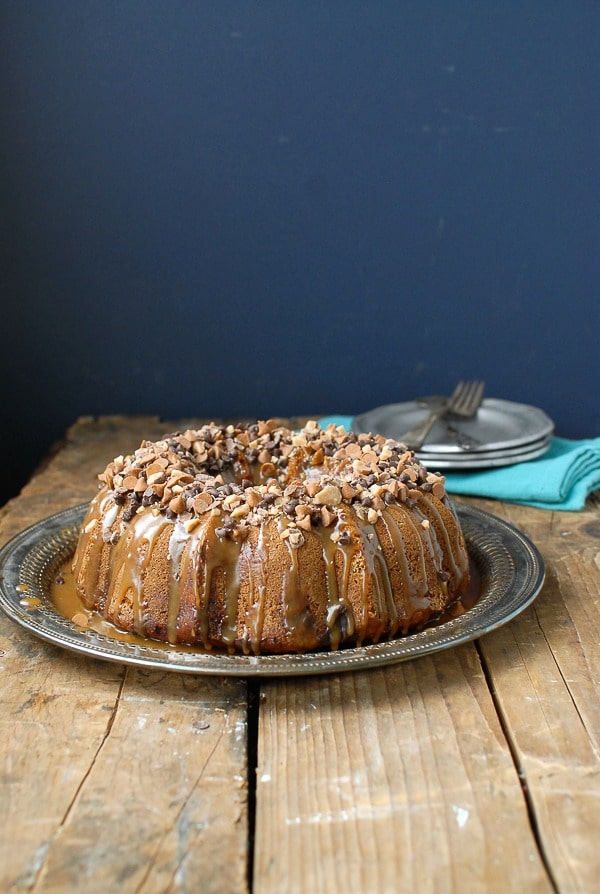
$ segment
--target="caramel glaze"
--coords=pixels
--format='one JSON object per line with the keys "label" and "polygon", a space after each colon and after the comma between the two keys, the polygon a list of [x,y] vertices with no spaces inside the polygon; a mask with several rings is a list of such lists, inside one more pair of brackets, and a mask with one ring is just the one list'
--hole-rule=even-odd
{"label": "caramel glaze", "polygon": [[281,533],[288,523],[285,516],[265,519],[241,541],[218,536],[219,515],[207,512],[190,531],[179,518],[169,519],[145,507],[126,524],[126,533],[115,543],[110,542],[112,533],[120,524],[122,509],[106,487],[93,499],[86,517],[73,567],[77,592],[86,608],[95,610],[117,627],[157,641],[251,653],[301,651],[378,641],[423,625],[459,596],[469,579],[468,558],[457,521],[447,501],[418,491],[410,502],[387,505],[374,525],[359,519],[351,505],[339,505],[335,525],[315,527],[307,533],[301,550],[293,547]]}
{"label": "caramel glaze", "polygon": [[[76,591],[71,560],[57,570],[56,578],[51,582],[49,595],[52,605],[64,617],[73,621],[77,626],[94,631],[110,638],[138,645],[148,645],[150,641],[146,637],[121,630],[101,616],[98,612],[87,609]],[[450,605],[440,614],[434,614],[420,629],[441,625],[471,609],[477,602],[481,593],[481,581],[479,572],[475,563],[471,560],[469,585],[457,600]],[[152,640],[153,647],[185,652],[194,652],[203,651],[203,647]],[[20,602],[28,607],[35,608],[42,602],[36,597],[30,597]],[[209,651],[213,654],[231,651],[211,646]]]}

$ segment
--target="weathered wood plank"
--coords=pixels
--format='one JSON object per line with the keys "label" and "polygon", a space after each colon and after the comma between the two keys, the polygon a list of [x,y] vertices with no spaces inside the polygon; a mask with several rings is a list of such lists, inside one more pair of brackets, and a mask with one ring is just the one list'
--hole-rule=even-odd
{"label": "weathered wood plank", "polygon": [[238,892],[246,890],[247,840],[246,691],[243,681],[207,680],[178,675],[129,669],[108,730],[68,811],[54,831],[32,891],[56,892],[73,891],[83,888],[93,891],[196,892],[201,878],[203,892]]}
{"label": "weathered wood plank", "polygon": [[[4,810],[0,840],[0,890],[48,892],[117,890],[125,892],[196,891],[201,878],[204,891],[247,891],[247,695],[245,681],[203,679],[126,668],[66,653],[38,640],[0,616],[0,690],[2,735],[0,739],[0,802]],[[64,443],[15,500],[0,512],[0,542],[45,516],[88,499],[97,489],[96,475],[114,455],[135,449],[143,437],[158,437],[171,427],[153,418],[80,420],[69,430]]]}
{"label": "weathered wood plank", "polygon": [[20,632],[6,618],[0,617],[0,648],[2,652],[0,680],[1,725],[0,748],[0,801],[2,805],[3,821],[0,836],[0,889],[4,891],[30,890],[53,835],[61,823],[105,736],[123,674],[121,668],[71,656],[66,660],[60,651]]}
{"label": "weathered wood plank", "polygon": [[[489,501],[469,501],[513,522],[532,537],[546,557],[549,580],[535,606],[507,627],[480,640],[493,701],[473,645],[409,664],[358,674],[264,684],[260,715],[255,890],[443,891],[550,890],[505,737],[521,775],[544,857],[559,892],[593,890],[600,870],[596,844],[600,830],[600,717],[597,694],[600,677],[600,538],[599,501],[592,499],[584,513],[553,513]],[[245,684],[144,673],[70,655],[36,640],[0,616],[0,724],[0,799],[6,819],[0,838],[0,889],[43,891],[94,890],[185,891],[195,889],[244,891],[247,837]],[[0,542],[48,514],[88,499],[96,491],[96,473],[115,455],[181,426],[151,417],[81,419],[68,431],[65,442],[15,500],[0,510]],[[183,428],[207,421],[185,420]]]}
{"label": "weathered wood plank", "polygon": [[257,768],[255,890],[262,892],[373,892],[552,891],[529,824],[521,788],[473,645],[383,670],[305,680],[270,683],[263,687]]}
{"label": "weathered wood plank", "polygon": [[496,694],[496,700],[526,785],[546,860],[560,892],[589,892],[597,888],[600,871],[600,855],[593,842],[600,840],[600,706],[597,689],[600,683],[600,532],[596,510],[579,513],[545,513],[504,506],[495,509],[530,534],[544,552],[548,569],[547,582],[535,605],[515,622],[481,640],[481,648]]}

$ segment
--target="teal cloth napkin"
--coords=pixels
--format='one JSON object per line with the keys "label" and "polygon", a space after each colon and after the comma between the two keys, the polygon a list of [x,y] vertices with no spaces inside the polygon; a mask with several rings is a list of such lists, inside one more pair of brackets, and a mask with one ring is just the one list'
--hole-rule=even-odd
{"label": "teal cloth napkin", "polygon": [[[451,493],[492,498],[552,510],[578,511],[583,508],[588,495],[600,486],[600,438],[574,441],[555,437],[550,439],[550,448],[543,456],[536,459],[499,468],[484,470],[444,473],[447,491]],[[325,426],[333,422],[350,430],[353,417],[336,415],[320,419],[320,425]]]}

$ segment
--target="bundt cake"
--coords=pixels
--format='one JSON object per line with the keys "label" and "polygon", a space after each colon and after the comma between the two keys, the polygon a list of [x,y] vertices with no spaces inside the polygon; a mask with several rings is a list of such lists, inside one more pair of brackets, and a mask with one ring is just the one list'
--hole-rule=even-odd
{"label": "bundt cake", "polygon": [[133,455],[116,457],[99,476],[101,486],[84,519],[73,563],[74,581],[81,601],[120,629],[151,639],[250,654],[297,652],[376,642],[419,627],[460,597],[469,582],[469,563],[463,535],[445,492],[443,477],[428,472],[402,444],[375,435],[350,433],[333,424],[323,429],[315,421],[294,432],[271,420],[237,427],[212,424],[141,444]]}

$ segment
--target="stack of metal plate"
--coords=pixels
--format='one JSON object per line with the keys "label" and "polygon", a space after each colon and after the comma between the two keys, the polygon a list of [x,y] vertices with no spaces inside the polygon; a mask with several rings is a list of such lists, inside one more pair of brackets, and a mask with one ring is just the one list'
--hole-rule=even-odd
{"label": "stack of metal plate", "polygon": [[[555,424],[540,408],[505,400],[485,398],[474,418],[466,419],[451,415],[438,420],[421,448],[416,451],[417,457],[432,470],[470,470],[500,467],[537,458],[547,451]],[[357,432],[373,432],[402,442],[404,434],[422,422],[440,398],[432,398],[378,407],[354,418],[351,428]]]}

